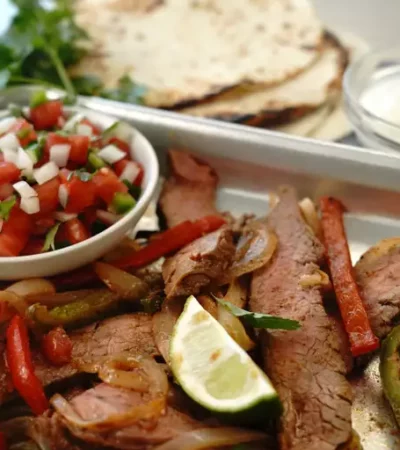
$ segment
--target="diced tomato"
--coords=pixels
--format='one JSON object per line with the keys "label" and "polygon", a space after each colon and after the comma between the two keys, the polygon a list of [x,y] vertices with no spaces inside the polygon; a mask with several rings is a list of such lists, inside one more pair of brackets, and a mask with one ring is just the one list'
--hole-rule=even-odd
{"label": "diced tomato", "polygon": [[60,177],[62,184],[66,186],[68,193],[68,199],[67,204],[65,208],[66,212],[76,213],[80,213],[86,208],[93,205],[95,202],[95,186],[92,180],[87,181],[83,181],[78,178],[78,176],[74,175],[72,177],[68,177],[68,171],[64,169],[65,170],[60,171]]}
{"label": "diced tomato", "polygon": [[83,221],[87,229],[91,229],[91,228],[93,224],[97,219],[97,212],[96,214],[97,208],[95,207],[89,207],[85,209],[83,216]]}
{"label": "diced tomato", "polygon": [[65,231],[67,239],[71,244],[75,244],[83,241],[91,237],[84,225],[79,219],[75,218],[68,221],[64,224],[65,228]]}
{"label": "diced tomato", "polygon": [[38,194],[40,205],[40,212],[37,214],[41,217],[55,211],[59,203],[58,190],[59,192],[60,180],[57,178],[55,178],[41,185],[35,185],[34,188]]}
{"label": "diced tomato", "polygon": [[87,161],[88,153],[90,142],[89,136],[74,135],[69,137],[69,142],[71,145],[71,147],[69,159],[74,162],[84,165]]}
{"label": "diced tomato", "polygon": [[0,256],[18,256],[26,245],[29,239],[33,224],[32,217],[27,214],[16,205],[12,209],[8,220],[4,222],[2,230],[0,234]]}
{"label": "diced tomato", "polygon": [[15,122],[11,127],[9,131],[15,133],[18,138],[21,145],[23,147],[27,146],[30,143],[37,140],[37,135],[32,124],[22,118],[18,118]]}
{"label": "diced tomato", "polygon": [[93,183],[95,184],[97,197],[98,196],[108,204],[111,203],[116,192],[120,192],[127,193],[128,189],[126,185],[122,182],[112,170],[108,168],[103,168],[94,174],[93,179]]}
{"label": "diced tomato", "polygon": [[130,148],[129,144],[122,140],[116,137],[113,137],[108,140],[108,144],[112,144],[119,148],[121,150],[125,152],[129,155],[130,155]]}
{"label": "diced tomato", "polygon": [[21,254],[24,255],[33,255],[41,253],[44,246],[44,239],[36,238],[32,238],[34,239],[30,239],[26,246],[24,248]]}
{"label": "diced tomato", "polygon": [[36,130],[43,130],[51,128],[57,125],[60,117],[62,117],[63,113],[63,105],[61,101],[57,100],[43,103],[36,107],[31,109],[30,114],[30,118]]}
{"label": "diced tomato", "polygon": [[32,232],[33,235],[38,236],[42,236],[46,234],[55,224],[55,220],[52,216],[52,213],[45,215],[38,213],[35,217],[35,221],[34,226]]}
{"label": "diced tomato", "polygon": [[81,124],[89,126],[92,130],[93,135],[97,136],[101,135],[101,130],[87,119],[83,119],[81,122]]}
{"label": "diced tomato", "polygon": [[90,140],[88,136],[84,136],[74,135],[67,137],[59,135],[55,133],[49,133],[46,142],[45,149],[45,153],[49,156],[50,149],[53,145],[64,144],[70,144],[71,148],[69,158],[70,161],[83,165],[87,162],[87,157],[89,148]]}
{"label": "diced tomato", "polygon": [[70,339],[64,329],[60,327],[57,327],[45,335],[42,341],[42,345],[41,346],[42,352],[47,359],[49,361],[54,365],[61,366],[70,362],[72,358],[72,351],[73,347]]}
{"label": "diced tomato", "polygon": [[115,172],[118,176],[120,176],[128,163],[131,163],[136,164],[139,170],[137,177],[135,179],[132,184],[136,185],[137,186],[141,186],[143,179],[144,175],[144,171],[142,165],[139,163],[135,161],[129,161],[128,159],[124,159],[120,161],[119,161],[113,165]]}
{"label": "diced tomato", "polygon": [[0,187],[0,201],[4,200],[13,195],[14,191],[12,184],[8,183],[6,184],[1,184]]}
{"label": "diced tomato", "polygon": [[10,162],[0,162],[0,184],[16,182],[19,178],[21,173],[20,169],[14,164]]}

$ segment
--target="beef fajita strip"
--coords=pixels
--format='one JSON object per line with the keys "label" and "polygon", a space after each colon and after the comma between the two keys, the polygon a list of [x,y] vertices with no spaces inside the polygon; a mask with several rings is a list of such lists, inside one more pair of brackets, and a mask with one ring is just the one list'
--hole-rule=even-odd
{"label": "beef fajita strip", "polygon": [[314,273],[324,253],[320,243],[310,231],[303,220],[298,207],[296,195],[293,189],[287,189],[282,193],[280,202],[268,217],[267,224],[278,236],[278,248],[271,263],[255,272],[252,279],[250,307],[252,311],[282,316],[301,321],[301,330],[289,332],[275,331],[262,334],[262,344],[265,370],[270,377],[280,396],[284,407],[280,430],[281,450],[333,450],[350,438],[351,432],[351,388],[345,376],[346,369],[341,353],[340,337],[335,321],[325,312],[319,287],[302,287],[299,282],[303,276]]}
{"label": "beef fajita strip", "polygon": [[[72,363],[59,367],[50,364],[38,350],[33,350],[33,362],[36,374],[44,386],[68,379],[80,372],[79,365],[92,363],[107,356],[125,352],[136,354],[158,355],[152,334],[152,324],[150,315],[138,313],[123,315],[97,322],[78,330],[69,333],[73,346]],[[6,370],[0,372],[0,404],[8,399],[13,391]]]}
{"label": "beef fajita strip", "polygon": [[213,169],[205,163],[186,152],[175,150],[169,150],[168,154],[171,168],[171,174],[165,183],[159,201],[161,209],[166,218],[168,227],[170,228],[186,220],[196,220],[206,216],[219,214],[215,206],[216,189],[218,181],[217,175]]}

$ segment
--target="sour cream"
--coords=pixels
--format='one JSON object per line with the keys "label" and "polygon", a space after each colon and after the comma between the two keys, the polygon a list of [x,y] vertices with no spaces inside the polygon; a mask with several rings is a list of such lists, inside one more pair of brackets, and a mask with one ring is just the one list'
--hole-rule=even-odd
{"label": "sour cream", "polygon": [[[360,105],[373,116],[365,118],[371,130],[382,137],[400,144],[400,67],[396,66],[388,69],[383,69],[377,72],[360,96]],[[383,119],[378,121],[376,118]]]}

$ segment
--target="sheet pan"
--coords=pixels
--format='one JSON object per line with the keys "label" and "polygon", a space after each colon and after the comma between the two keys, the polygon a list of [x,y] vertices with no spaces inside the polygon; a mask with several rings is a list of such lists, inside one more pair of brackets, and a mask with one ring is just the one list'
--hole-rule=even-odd
{"label": "sheet pan", "polygon": [[[96,99],[80,99],[80,103],[86,107],[110,114],[133,123],[147,136],[156,148],[164,174],[166,151],[168,147],[188,148],[211,164],[217,171],[220,177],[220,187],[218,193],[218,202],[220,210],[228,210],[234,214],[253,213],[263,216],[268,213],[270,193],[281,184],[292,184],[298,191],[300,196],[306,196],[316,199],[322,195],[330,194],[341,199],[349,210],[345,218],[353,262],[357,261],[361,254],[380,239],[387,237],[400,236],[400,159],[377,151],[361,150],[354,147],[298,139],[251,128],[183,117],[172,113],[167,113]],[[391,450],[400,448],[400,436],[389,407],[382,394],[378,370],[378,359],[374,358],[365,370],[352,374],[351,381],[354,389],[353,424],[360,437],[365,450]],[[13,95],[0,93],[0,107],[9,101],[25,103],[30,94],[29,89],[15,89]]]}

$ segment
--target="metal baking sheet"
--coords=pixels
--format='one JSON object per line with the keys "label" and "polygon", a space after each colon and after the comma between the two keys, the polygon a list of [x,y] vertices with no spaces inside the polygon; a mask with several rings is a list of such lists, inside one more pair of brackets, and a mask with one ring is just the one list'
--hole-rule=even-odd
{"label": "metal baking sheet", "polygon": [[[340,198],[349,209],[345,220],[353,262],[357,261],[361,254],[380,239],[387,237],[400,236],[400,159],[377,151],[363,150],[353,147],[294,138],[251,128],[183,117],[178,115],[96,99],[80,99],[81,104],[97,111],[110,114],[133,123],[147,136],[156,148],[162,169],[166,173],[165,159],[167,147],[187,148],[211,164],[219,175],[218,205],[221,210],[228,210],[234,214],[251,213],[262,216],[268,213],[270,193],[283,184],[292,184],[298,191],[300,197],[307,196],[314,199],[327,194]],[[364,450],[392,450],[400,447],[400,435],[381,389],[376,357],[364,370],[352,373],[351,380],[354,392],[353,426],[360,435]],[[29,89],[23,88],[0,94],[0,108],[10,101],[26,103],[30,93]]]}

